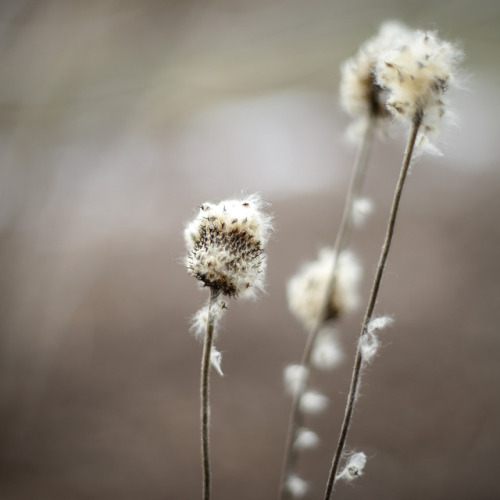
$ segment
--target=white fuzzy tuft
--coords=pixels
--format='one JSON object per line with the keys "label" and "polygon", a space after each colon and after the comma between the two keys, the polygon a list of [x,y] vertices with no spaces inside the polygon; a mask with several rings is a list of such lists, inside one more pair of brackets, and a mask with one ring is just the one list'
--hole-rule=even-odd
{"label": "white fuzzy tuft", "polygon": [[367,326],[367,330],[370,334],[380,330],[384,329],[393,324],[394,320],[391,316],[380,316],[370,320]]}
{"label": "white fuzzy tuft", "polygon": [[356,227],[361,227],[366,221],[369,216],[373,211],[373,203],[370,199],[366,198],[359,198],[354,201],[351,215],[353,222]]}
{"label": "white fuzzy tuft", "polygon": [[314,432],[306,428],[302,428],[298,430],[297,436],[294,442],[294,447],[299,450],[304,450],[314,448],[319,444],[319,439],[318,435]]}
{"label": "white fuzzy tuft", "polygon": [[288,393],[292,395],[296,395],[301,389],[307,377],[308,373],[307,368],[302,365],[294,364],[296,365],[288,365],[284,370],[284,380],[285,388]]}
{"label": "white fuzzy tuft", "polygon": [[439,129],[443,118],[448,112],[447,89],[455,83],[457,67],[463,55],[456,45],[440,40],[434,32],[416,31],[408,42],[381,53],[376,68],[376,76],[377,84],[388,90],[387,108],[393,115],[407,123],[411,123],[417,116],[421,116],[422,120],[418,143],[426,145],[429,136],[434,135]]}
{"label": "white fuzzy tuft", "polygon": [[368,323],[365,334],[361,336],[359,342],[361,355],[364,363],[370,363],[377,354],[380,344],[377,334],[377,332],[391,325],[394,321],[392,317],[388,316],[382,316],[380,317],[374,318]]}
{"label": "white fuzzy tuft", "polygon": [[271,217],[263,212],[264,203],[258,195],[253,195],[242,200],[227,200],[216,204],[206,203],[201,206],[198,216],[188,224],[184,232],[188,255],[186,259],[186,266],[190,274],[217,292],[230,296],[250,296],[263,287],[266,267],[266,257],[263,251],[272,228]]}
{"label": "white fuzzy tuft", "polygon": [[308,483],[294,474],[288,476],[286,483],[286,487],[292,496],[296,498],[303,497],[308,490]]}
{"label": "white fuzzy tuft", "polygon": [[[287,294],[289,307],[292,313],[309,329],[313,328],[319,317],[334,265],[335,254],[331,248],[324,248],[319,253],[318,259],[303,266],[296,275],[289,280],[287,287]],[[352,312],[359,304],[359,286],[362,274],[362,270],[358,260],[350,251],[343,251],[340,256],[336,268],[336,284],[329,303],[329,309],[326,319],[332,319],[345,312]]]}
{"label": "white fuzzy tuft", "polygon": [[[209,319],[209,306],[205,305],[194,314],[191,320],[191,329],[198,340],[202,340],[207,330]],[[214,322],[214,335],[216,335],[218,328],[217,328],[220,321],[226,308],[225,302],[220,297],[216,302],[213,307],[210,308],[210,313],[212,317],[212,321]]]}
{"label": "white fuzzy tuft", "polygon": [[358,452],[353,454],[349,457],[345,467],[342,472],[338,475],[336,479],[343,479],[347,481],[351,481],[360,477],[363,473],[364,467],[366,463],[367,459],[366,455],[362,452]]}
{"label": "white fuzzy tuft", "polygon": [[327,407],[328,403],[328,398],[320,393],[316,391],[308,391],[303,394],[300,402],[300,406],[303,412],[311,414],[316,414],[322,411]]}
{"label": "white fuzzy tuft", "polygon": [[210,362],[213,368],[217,371],[220,376],[224,375],[221,368],[222,356],[221,352],[220,352],[214,347],[212,347],[210,357]]}
{"label": "white fuzzy tuft", "polygon": [[314,346],[311,357],[313,365],[317,368],[323,370],[328,370],[337,367],[344,359],[344,354],[340,347],[340,345],[336,333],[333,329],[327,329],[325,328],[319,333]]}

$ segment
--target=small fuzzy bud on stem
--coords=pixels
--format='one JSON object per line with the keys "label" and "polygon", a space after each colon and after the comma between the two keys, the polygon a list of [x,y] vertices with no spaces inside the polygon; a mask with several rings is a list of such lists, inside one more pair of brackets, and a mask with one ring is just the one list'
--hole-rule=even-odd
{"label": "small fuzzy bud on stem", "polygon": [[311,414],[315,414],[320,412],[324,410],[328,404],[328,398],[316,391],[308,391],[303,394],[301,401],[301,408],[303,412]]}
{"label": "small fuzzy bud on stem", "polygon": [[316,447],[319,443],[319,439],[316,433],[310,430],[305,428],[298,429],[297,436],[294,442],[294,447],[301,450],[310,449]]}
{"label": "small fuzzy bud on stem", "polygon": [[344,354],[342,351],[335,333],[332,329],[328,329],[324,328],[319,334],[315,343],[312,354],[312,364],[317,368],[321,370],[330,370],[338,366],[344,359]]}
{"label": "small fuzzy bud on stem", "polygon": [[284,380],[286,391],[293,396],[301,391],[301,387],[304,385],[308,375],[308,370],[304,366],[295,364],[296,365],[289,365],[285,368],[284,373]]}
{"label": "small fuzzy bud on stem", "polygon": [[295,474],[291,474],[286,480],[286,488],[291,495],[295,498],[299,498],[304,496],[308,490],[308,486],[307,482],[302,479]]}

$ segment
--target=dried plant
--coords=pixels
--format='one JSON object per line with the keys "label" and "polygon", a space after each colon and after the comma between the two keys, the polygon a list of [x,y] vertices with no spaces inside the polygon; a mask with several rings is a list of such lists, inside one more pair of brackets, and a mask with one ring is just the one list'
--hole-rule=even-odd
{"label": "dried plant", "polygon": [[[309,485],[296,471],[299,454],[318,445],[321,438],[304,424],[305,416],[325,411],[329,402],[326,396],[309,387],[310,371],[334,369],[345,357],[339,344],[336,332],[327,323],[355,309],[361,302],[359,288],[362,271],[360,263],[348,247],[352,228],[361,226],[374,207],[372,202],[361,195],[372,140],[376,131],[385,133],[392,121],[401,122],[409,127],[408,138],[388,220],[387,228],[359,336],[343,421],[333,456],[324,496],[325,500],[331,499],[337,480],[353,481],[363,475],[367,459],[365,452],[344,452],[362,373],[376,356],[380,345],[378,334],[393,323],[392,316],[375,316],[375,307],[393,237],[404,184],[416,151],[437,151],[433,142],[444,120],[451,116],[448,103],[448,89],[455,83],[457,66],[462,57],[461,51],[453,44],[441,41],[434,32],[413,31],[396,21],[382,24],[378,34],[361,46],[356,56],[343,64],[340,91],[342,106],[353,119],[349,134],[359,143],[352,169],[341,221],[332,247],[322,248],[317,259],[305,265],[288,283],[287,292],[290,311],[303,325],[308,335],[300,363],[287,366],[284,371],[285,389],[292,397],[292,402],[279,493],[280,499],[305,496]],[[198,215],[186,228],[185,235],[188,254],[185,261],[188,272],[210,290],[208,302],[193,318],[193,329],[204,342],[201,373],[201,428],[204,500],[210,499],[209,416],[209,382],[210,364],[222,375],[221,354],[213,345],[218,323],[226,306],[225,297],[249,297],[262,288],[266,262],[264,251],[271,229],[271,218],[264,213],[262,200],[255,195],[242,200],[230,200],[215,204],[207,203],[201,206]]]}
{"label": "dried plant", "polygon": [[188,272],[202,283],[203,287],[209,287],[208,304],[195,314],[193,321],[193,329],[198,336],[204,336],[200,387],[201,409],[201,430],[203,477],[203,500],[210,499],[211,476],[209,445],[209,385],[210,363],[222,376],[221,361],[221,354],[213,345],[216,325],[226,307],[223,297],[250,297],[263,287],[267,262],[264,247],[268,240],[271,229],[271,218],[262,211],[263,203],[259,196],[254,195],[242,200],[229,200],[216,204],[206,203],[202,205],[196,218],[188,224],[185,230],[185,237],[188,254],[185,261]]}
{"label": "dried plant", "polygon": [[[376,354],[378,343],[376,332],[389,325],[393,320],[387,317],[375,318],[374,311],[395,229],[395,225],[403,189],[416,144],[428,147],[429,136],[436,133],[447,111],[446,100],[446,92],[455,80],[456,67],[462,56],[461,51],[453,44],[441,41],[435,33],[417,31],[405,43],[381,53],[375,69],[375,80],[388,94],[387,107],[390,112],[410,126],[409,136],[391,208],[386,232],[359,338],[345,413],[336,450],[334,454],[324,497],[327,500],[331,498],[335,481],[347,473],[337,473],[342,457],[358,394],[359,382],[363,369]],[[364,467],[365,457],[362,461]]]}

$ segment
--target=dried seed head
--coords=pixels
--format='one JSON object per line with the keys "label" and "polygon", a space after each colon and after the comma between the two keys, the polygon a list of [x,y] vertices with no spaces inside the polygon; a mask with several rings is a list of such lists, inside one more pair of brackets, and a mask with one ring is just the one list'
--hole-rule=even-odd
{"label": "dried seed head", "polygon": [[185,228],[185,237],[188,253],[186,264],[189,273],[216,292],[229,296],[249,296],[263,287],[263,280],[266,267],[266,257],[264,253],[264,246],[267,242],[271,228],[271,218],[262,211],[263,202],[257,194],[241,200],[230,200],[216,204],[206,203],[201,206],[198,216]]}
{"label": "dried seed head", "polygon": [[420,141],[437,131],[447,110],[446,94],[449,86],[455,83],[457,65],[464,56],[456,45],[440,40],[434,32],[415,31],[409,42],[381,53],[379,61],[376,67],[376,80],[379,85],[388,91],[387,109],[395,116],[411,123],[417,118],[422,118]]}
{"label": "dried seed head", "polygon": [[407,27],[400,23],[393,21],[384,23],[381,27],[378,34],[363,44],[356,55],[344,63],[341,68],[340,94],[342,106],[351,117],[364,120],[370,116],[377,118],[384,118],[389,116],[385,106],[385,95],[384,90],[375,79],[374,72],[380,53],[400,43],[408,37],[410,32]]}
{"label": "dried seed head", "polygon": [[[319,253],[318,259],[303,266],[299,272],[288,281],[287,290],[288,302],[291,312],[308,328],[312,328],[318,320],[325,297],[333,267],[335,256],[334,250],[325,247]],[[344,251],[340,255],[337,265],[335,286],[329,302],[329,308],[326,319],[333,319],[345,312],[349,312],[355,309],[359,303],[359,286],[362,274],[361,266],[358,261],[350,251]]]}

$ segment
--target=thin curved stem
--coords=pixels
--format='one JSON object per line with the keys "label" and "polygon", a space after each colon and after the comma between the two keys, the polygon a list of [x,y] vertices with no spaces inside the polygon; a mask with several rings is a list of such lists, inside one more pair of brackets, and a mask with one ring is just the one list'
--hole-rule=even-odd
{"label": "thin curved stem", "polygon": [[[417,135],[421,124],[421,115],[417,114],[413,121],[406,148],[398,181],[395,191],[387,228],[385,238],[376,271],[373,285],[369,299],[359,338],[365,335],[368,324],[372,318],[393,236],[398,211],[402,192],[409,168]],[[325,493],[324,500],[329,500],[331,497],[339,465],[343,452],[348,433],[357,396],[362,365],[362,356],[359,341],[358,344],[351,381],[350,389],[347,400],[344,418],[342,425],[338,442],[332,462]]]}
{"label": "thin curved stem", "polygon": [[370,147],[376,122],[375,117],[371,117],[357,151],[352,170],[341,220],[333,248],[334,259],[326,293],[323,301],[318,319],[314,327],[309,333],[301,360],[301,365],[307,369],[305,376],[293,397],[285,448],[285,453],[280,484],[279,499],[287,498],[286,480],[295,467],[297,459],[297,452],[293,446],[297,432],[302,423],[303,417],[300,407],[302,397],[307,387],[308,377],[312,353],[316,340],[328,314],[330,298],[335,287],[339,256],[347,245],[352,225],[352,213],[353,203],[359,195],[364,180]]}
{"label": "thin curved stem", "polygon": [[206,333],[204,343],[202,358],[200,387],[201,409],[201,439],[202,457],[203,479],[203,500],[210,500],[211,472],[209,446],[209,389],[210,367],[210,361],[214,332],[214,317],[212,313],[212,309],[219,295],[210,288],[210,292],[208,304],[208,320]]}

